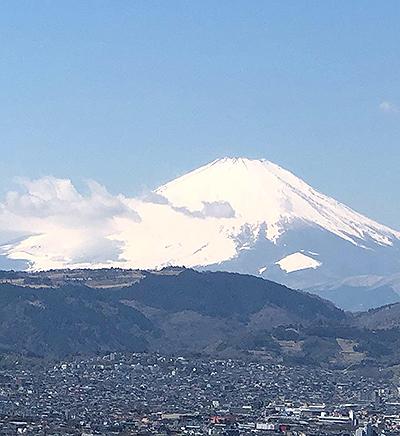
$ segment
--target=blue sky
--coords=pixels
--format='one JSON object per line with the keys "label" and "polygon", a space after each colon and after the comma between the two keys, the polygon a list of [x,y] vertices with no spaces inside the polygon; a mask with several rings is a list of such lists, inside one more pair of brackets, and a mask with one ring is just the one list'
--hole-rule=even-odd
{"label": "blue sky", "polygon": [[234,156],[268,159],[293,172],[316,188],[374,219],[400,230],[400,150],[400,2],[393,0],[353,2],[334,0],[296,2],[283,0],[267,1],[203,1],[111,1],[3,0],[0,6],[1,67],[0,72],[0,196],[14,187],[13,178],[19,176],[35,179],[47,175],[71,179],[79,189],[84,189],[84,179],[94,179],[114,194],[137,195],[145,186],[152,188],[219,157]]}

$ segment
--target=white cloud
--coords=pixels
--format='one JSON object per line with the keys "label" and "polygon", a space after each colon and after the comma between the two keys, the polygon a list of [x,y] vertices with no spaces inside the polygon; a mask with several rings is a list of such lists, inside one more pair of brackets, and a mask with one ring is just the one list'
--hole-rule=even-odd
{"label": "white cloud", "polygon": [[[77,191],[70,180],[47,176],[37,180],[18,179],[19,188],[6,194],[5,200],[0,206],[0,264],[11,266],[9,262],[14,262],[15,268],[21,268],[21,260],[33,269],[108,267],[143,268],[161,267],[182,258],[186,266],[194,266],[205,262],[214,263],[220,260],[222,255],[230,257],[235,254],[235,242],[226,236],[227,229],[231,226],[235,212],[229,203],[222,201],[204,202],[202,210],[192,211],[185,207],[175,205],[161,195],[150,191],[144,193],[141,198],[127,198],[121,195],[112,195],[104,187],[93,181],[87,181],[89,192],[86,196]],[[209,242],[209,235],[214,235]]]}
{"label": "white cloud", "polygon": [[168,199],[162,195],[150,190],[146,187],[143,191],[141,196],[140,198],[142,202],[156,204],[169,205],[170,203]]}
{"label": "white cloud", "polygon": [[[140,216],[129,204],[129,200],[122,195],[112,196],[102,185],[90,180],[87,183],[90,193],[86,196],[81,195],[75,188],[70,180],[47,176],[37,180],[17,179],[20,190],[7,192],[4,204],[0,204],[0,236],[3,243],[0,251],[12,259],[25,260],[40,269],[57,268],[73,265],[89,266],[94,263],[106,265],[110,262],[117,261],[121,252],[120,244],[108,237],[115,232],[115,219],[121,217],[136,223],[141,221]],[[6,236],[14,234],[20,236],[17,241],[6,243]]]}
{"label": "white cloud", "polygon": [[18,183],[24,192],[11,191],[6,194],[6,201],[2,206],[3,210],[19,217],[57,218],[72,226],[76,225],[77,221],[84,224],[92,224],[94,220],[102,220],[128,214],[133,220],[140,221],[140,216],[128,206],[123,196],[113,196],[107,192],[106,188],[91,179],[87,182],[90,192],[89,196],[85,197],[78,193],[70,180],[66,179],[59,179],[48,176],[37,180],[17,179]]}
{"label": "white cloud", "polygon": [[235,212],[230,203],[226,201],[221,201],[207,202],[203,201],[203,211],[204,215],[217,218],[235,218]]}
{"label": "white cloud", "polygon": [[397,108],[394,104],[387,101],[386,101],[379,103],[379,109],[381,112],[388,113],[397,112]]}

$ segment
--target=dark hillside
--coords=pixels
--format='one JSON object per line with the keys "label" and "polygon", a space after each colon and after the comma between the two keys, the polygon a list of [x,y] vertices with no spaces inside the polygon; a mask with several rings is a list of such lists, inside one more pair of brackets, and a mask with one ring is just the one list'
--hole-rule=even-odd
{"label": "dark hillside", "polygon": [[400,328],[400,303],[394,303],[364,312],[359,313],[355,315],[355,321],[359,326],[368,328],[373,329],[381,329]]}
{"label": "dark hillside", "polygon": [[386,363],[400,358],[399,323],[399,304],[357,315],[348,314],[338,309],[331,303],[313,295],[293,290],[273,282],[252,276],[220,272],[200,272],[176,267],[159,272],[139,271],[105,270],[92,272],[88,270],[72,271],[51,271],[48,278],[45,272],[15,275],[11,273],[3,280],[22,281],[24,286],[0,282],[0,351],[23,353],[28,355],[61,356],[73,354],[94,354],[113,351],[158,351],[164,353],[206,353],[224,357],[246,356],[309,364],[326,364],[345,367],[371,359]]}
{"label": "dark hillside", "polygon": [[[130,287],[129,297],[150,306],[155,307],[171,312],[179,312],[185,310],[192,310],[207,316],[229,318],[236,314],[246,318],[259,311],[266,305],[278,307],[285,310],[292,315],[311,321],[320,319],[335,320],[343,320],[345,316],[344,312],[337,308],[333,304],[314,295],[293,290],[276,283],[249,275],[241,275],[236,273],[214,272],[198,272],[188,269],[175,276],[148,274],[145,279]],[[120,293],[128,296],[123,289]]]}
{"label": "dark hillside", "polygon": [[140,351],[145,349],[147,345],[145,334],[157,332],[154,326],[143,314],[134,308],[119,303],[109,291],[89,289],[85,287],[67,286],[56,290],[52,289],[35,289],[4,284],[0,288],[0,347],[6,350],[31,352],[42,355],[52,354],[56,355],[73,354],[79,352],[93,353],[98,351],[119,350],[125,350]]}

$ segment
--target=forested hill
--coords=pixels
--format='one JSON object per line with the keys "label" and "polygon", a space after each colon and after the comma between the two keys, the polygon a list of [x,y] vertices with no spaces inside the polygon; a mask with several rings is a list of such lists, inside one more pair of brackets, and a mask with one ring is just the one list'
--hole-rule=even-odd
{"label": "forested hill", "polygon": [[49,356],[76,354],[92,354],[113,351],[154,351],[180,353],[204,353],[227,356],[245,355],[318,364],[327,363],[338,365],[361,362],[367,359],[390,359],[397,355],[397,347],[387,330],[375,333],[358,325],[357,318],[338,309],[331,303],[313,295],[293,290],[279,284],[251,276],[221,272],[202,272],[181,268],[172,268],[160,272],[111,270],[50,271],[34,274],[6,272],[1,273],[0,296],[0,348],[3,353],[22,353],[30,355]]}

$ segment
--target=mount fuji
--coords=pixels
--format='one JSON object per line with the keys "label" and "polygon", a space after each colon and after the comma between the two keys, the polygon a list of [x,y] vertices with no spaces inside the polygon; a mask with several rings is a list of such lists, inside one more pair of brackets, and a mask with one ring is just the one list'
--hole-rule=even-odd
{"label": "mount fuji", "polygon": [[[118,197],[126,212],[108,218],[112,223],[101,237],[116,249],[109,255],[84,257],[88,246],[70,242],[71,228],[67,237],[63,238],[63,228],[53,227],[2,246],[4,256],[29,262],[29,269],[108,267],[154,269],[176,265],[212,270],[223,270],[257,275],[292,287],[311,290],[335,301],[334,294],[345,286],[348,293],[350,279],[350,288],[366,289],[365,284],[380,283],[384,278],[400,272],[400,233],[359,214],[343,204],[319,192],[291,173],[264,159],[223,158],[197,169],[137,198]],[[394,286],[381,293],[379,304],[399,301],[400,286]],[[360,309],[378,304],[365,302],[345,308]],[[362,292],[357,294],[357,300],[362,299]]]}
{"label": "mount fuji", "polygon": [[[221,269],[258,275],[296,288],[309,289],[316,293],[321,288],[322,295],[334,300],[334,290],[342,287],[341,279],[352,277],[352,287],[365,289],[366,277],[375,276],[373,283],[400,270],[400,233],[363,216],[337,201],[322,194],[289,172],[266,160],[226,159],[217,160],[159,188],[155,192],[167,199],[169,204],[190,214],[202,212],[213,216],[206,219],[218,226],[189,256],[191,266],[204,266],[208,269]],[[382,293],[382,304],[398,301],[398,287],[393,287],[390,292]],[[354,302],[349,305],[353,308],[365,308],[365,303]],[[196,237],[202,237],[204,233],[194,229]],[[215,252],[221,253],[217,262],[213,258]]]}

